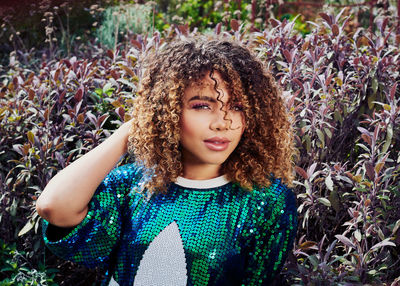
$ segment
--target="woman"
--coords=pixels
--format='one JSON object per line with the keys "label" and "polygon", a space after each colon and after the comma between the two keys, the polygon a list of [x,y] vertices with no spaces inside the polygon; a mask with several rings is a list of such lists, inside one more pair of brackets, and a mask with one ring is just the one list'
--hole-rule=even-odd
{"label": "woman", "polygon": [[[272,77],[265,70],[261,62],[245,48],[229,40],[200,38],[177,40],[148,55],[133,112],[133,120],[124,124],[100,145],[58,173],[49,183],[37,201],[37,211],[44,219],[44,239],[47,246],[56,254],[64,258],[90,267],[101,266],[108,270],[103,285],[269,285],[280,270],[292,246],[296,232],[297,220],[295,197],[289,187],[293,177],[291,160],[293,155],[292,130],[284,104]],[[112,170],[128,149],[136,162]]]}

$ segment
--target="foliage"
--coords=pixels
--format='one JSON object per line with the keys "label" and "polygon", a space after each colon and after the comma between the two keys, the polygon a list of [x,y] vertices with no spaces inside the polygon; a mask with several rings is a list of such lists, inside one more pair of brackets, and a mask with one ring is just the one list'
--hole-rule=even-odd
{"label": "foliage", "polygon": [[216,2],[211,0],[205,1],[192,0],[188,1],[170,1],[167,6],[162,1],[158,1],[160,8],[157,14],[156,28],[160,30],[167,28],[172,24],[187,25],[192,28],[197,27],[200,31],[208,28],[214,28],[216,24],[222,22],[229,23],[231,19],[244,20],[249,19],[248,15],[249,13],[248,7],[250,1],[218,1]]}
{"label": "foliage", "polygon": [[107,53],[94,49],[89,60],[80,60],[75,57],[58,61],[42,62],[40,70],[36,73],[23,67],[17,60],[14,53],[10,56],[10,65],[7,73],[1,76],[0,97],[0,151],[1,217],[0,226],[2,230],[1,237],[7,241],[13,241],[16,236],[27,235],[28,251],[39,256],[43,249],[39,232],[40,218],[35,211],[33,203],[49,180],[56,172],[98,144],[123,121],[130,117],[125,112],[128,108],[138,80],[136,64],[138,51],[133,48],[129,50],[113,53],[110,49]]}
{"label": "foliage", "polygon": [[[230,18],[216,26],[212,32],[236,39],[255,51],[279,81],[288,107],[292,112],[299,154],[296,169],[298,174],[295,191],[298,197],[299,231],[293,254],[286,265],[282,278],[290,285],[396,284],[400,270],[400,191],[399,186],[400,158],[400,100],[399,87],[400,35],[395,32],[393,15],[376,17],[376,31],[352,27],[352,15],[343,13],[337,15],[325,13],[311,23],[313,31],[306,35],[299,34],[293,21],[275,19],[267,29],[256,32],[238,20]],[[46,184],[55,173],[100,143],[122,122],[129,119],[129,110],[140,76],[140,60],[143,53],[156,48],[176,35],[201,33],[184,26],[170,27],[161,32],[156,32],[151,36],[126,33],[112,50],[90,42],[70,50],[71,56],[59,51],[63,48],[59,41],[45,51],[58,57],[38,57],[36,53],[23,52],[18,48],[10,54],[7,66],[0,66],[0,234],[3,240],[0,259],[1,267],[12,267],[0,275],[3,284],[22,275],[32,280],[42,276],[51,285],[52,281],[64,281],[65,285],[73,285],[82,269],[56,260],[49,252],[45,252],[40,233],[40,218],[34,210],[35,201]],[[88,272],[88,281],[98,280],[102,272]],[[55,277],[51,269],[62,267]],[[101,6],[93,7],[91,11],[104,11]],[[46,267],[40,265],[44,259]]]}
{"label": "foliage", "polygon": [[85,43],[95,35],[96,23],[101,20],[102,13],[108,6],[114,3],[110,0],[89,0],[81,1],[49,0],[33,1],[21,0],[14,3],[8,6],[0,6],[0,64],[4,64],[8,61],[9,53],[13,51],[17,52],[24,65],[35,64],[42,57],[46,57],[52,59],[79,53],[80,44]]}
{"label": "foliage", "polygon": [[25,252],[23,251],[19,252],[16,248],[16,244],[9,245],[0,240],[0,280],[0,286],[9,286],[14,285],[18,286],[31,285],[49,285],[47,286],[58,285],[53,280],[54,276],[58,269],[47,269],[44,264],[39,264],[39,270],[33,269]]}
{"label": "foliage", "polygon": [[310,284],[331,283],[384,283],[390,277],[394,278],[398,275],[399,247],[395,248],[400,239],[399,190],[400,154],[394,150],[400,150],[400,103],[398,86],[400,79],[398,67],[400,61],[399,36],[394,33],[390,18],[376,18],[378,31],[373,34],[361,28],[350,34],[344,32],[349,18],[321,13],[321,19],[313,24],[316,29],[304,38],[293,32],[294,22],[273,20],[273,28],[256,34],[256,48],[277,77],[287,97],[288,107],[294,112],[299,158],[296,168],[299,178],[296,182],[301,220],[301,229],[298,243],[294,252],[297,259],[297,269],[291,269],[292,282]]}
{"label": "foliage", "polygon": [[150,32],[151,24],[151,17],[152,11],[151,6],[147,5],[129,4],[120,4],[122,5],[108,7],[103,13],[104,13],[101,26],[97,30],[96,32],[100,42],[107,47],[115,49],[116,45],[121,42],[121,38],[119,41],[118,39],[120,35],[124,35],[128,33],[133,34],[145,34]]}

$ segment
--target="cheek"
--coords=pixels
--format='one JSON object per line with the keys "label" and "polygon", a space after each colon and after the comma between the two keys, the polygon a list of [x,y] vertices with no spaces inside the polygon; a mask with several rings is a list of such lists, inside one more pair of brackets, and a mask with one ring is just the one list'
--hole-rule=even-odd
{"label": "cheek", "polygon": [[240,114],[242,115],[238,115],[240,116],[237,120],[237,121],[240,126],[241,136],[244,133],[246,124],[245,119],[243,114]]}
{"label": "cheek", "polygon": [[184,112],[182,115],[180,122],[180,130],[181,138],[184,137],[193,136],[194,134],[194,127],[192,127],[197,125],[195,124],[197,123],[193,122],[193,118],[192,118]]}

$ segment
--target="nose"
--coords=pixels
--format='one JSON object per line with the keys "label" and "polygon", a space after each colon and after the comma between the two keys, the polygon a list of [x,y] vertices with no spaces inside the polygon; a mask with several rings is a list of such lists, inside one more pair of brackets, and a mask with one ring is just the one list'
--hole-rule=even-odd
{"label": "nose", "polygon": [[219,131],[226,130],[228,129],[231,121],[230,120],[226,111],[222,110],[217,110],[219,111],[216,111],[210,125],[210,128],[213,130]]}

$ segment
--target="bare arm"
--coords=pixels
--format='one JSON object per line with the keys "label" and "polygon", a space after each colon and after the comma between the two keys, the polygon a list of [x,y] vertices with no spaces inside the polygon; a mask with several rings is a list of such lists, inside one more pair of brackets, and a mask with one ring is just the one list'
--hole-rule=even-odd
{"label": "bare arm", "polygon": [[122,156],[126,153],[129,130],[131,122],[127,122],[118,129],[107,139],[101,144],[62,170],[55,176],[51,179],[36,202],[36,208],[40,216],[47,220],[52,224],[62,227],[71,227],[80,223],[86,215],[88,210],[88,205],[97,188],[101,182],[112,169]]}

